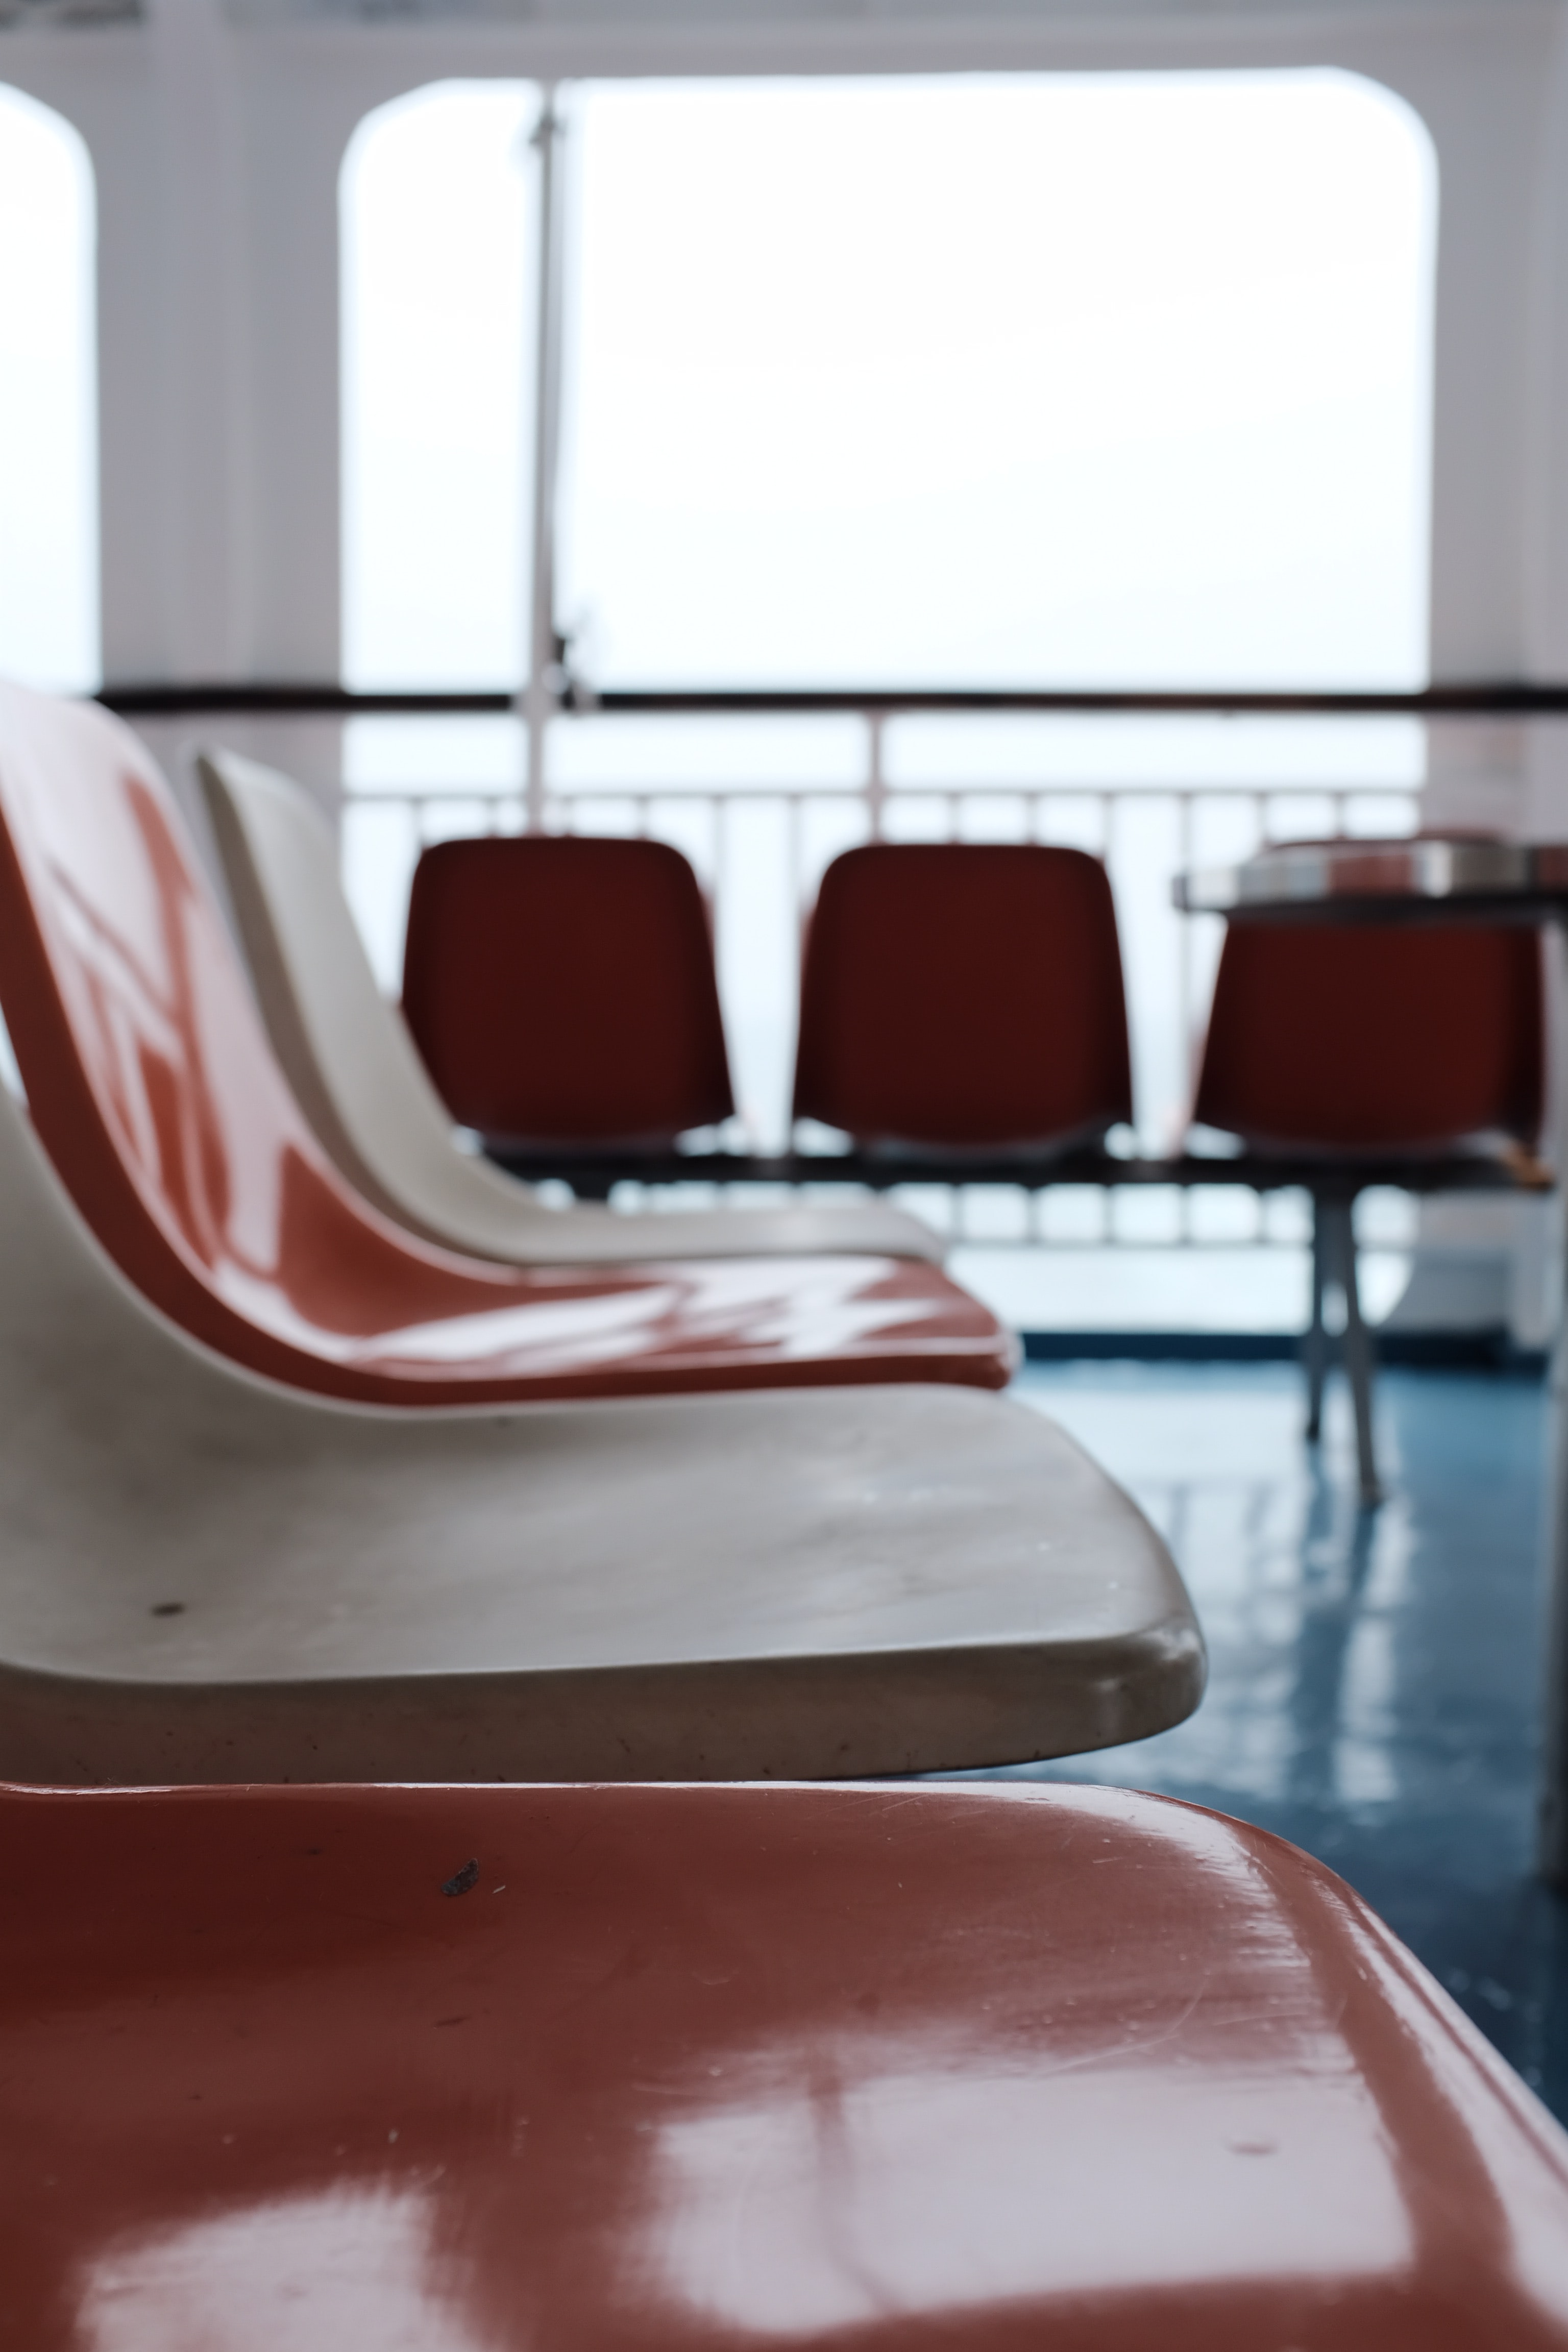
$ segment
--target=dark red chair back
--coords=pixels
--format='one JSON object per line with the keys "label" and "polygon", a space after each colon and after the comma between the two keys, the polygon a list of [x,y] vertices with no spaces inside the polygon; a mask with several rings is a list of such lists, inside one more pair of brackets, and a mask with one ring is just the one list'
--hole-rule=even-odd
{"label": "dark red chair back", "polygon": [[1110,887],[1100,862],[1075,849],[1023,845],[871,845],[842,855],[825,873],[805,952],[795,1113],[847,1130],[858,1139],[973,1149],[1089,1138],[1131,1116],[1130,1061],[1121,958]]}
{"label": "dark red chair back", "polygon": [[1261,1143],[1352,1150],[1427,1149],[1491,1130],[1533,1143],[1543,1108],[1543,1019],[1541,950],[1532,929],[1321,924],[1233,923],[1222,950],[1194,1108],[1196,1120]]}
{"label": "dark red chair back", "polygon": [[457,1121],[494,1139],[605,1143],[662,1140],[727,1118],[733,1108],[706,906],[690,864],[670,845],[636,839],[528,836],[448,841],[426,850],[414,875],[404,974],[404,1013],[437,1087]]}

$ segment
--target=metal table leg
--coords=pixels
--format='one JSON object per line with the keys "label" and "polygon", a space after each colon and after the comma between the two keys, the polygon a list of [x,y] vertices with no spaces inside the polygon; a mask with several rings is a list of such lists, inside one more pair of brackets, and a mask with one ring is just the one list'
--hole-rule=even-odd
{"label": "metal table leg", "polygon": [[1324,1296],[1329,1243],[1324,1202],[1320,1194],[1312,1194],[1311,1320],[1301,1348],[1307,1383],[1308,1406],[1305,1435],[1309,1443],[1317,1443],[1321,1437],[1322,1402],[1328,1356],[1328,1337],[1324,1324]]}
{"label": "metal table leg", "polygon": [[1347,1317],[1343,1337],[1344,1363],[1352,1395],[1357,1453],[1360,1501],[1363,1509],[1374,1507],[1383,1499],[1376,1472],[1373,1421],[1373,1341],[1362,1316],[1353,1227],[1353,1200],[1325,1204]]}

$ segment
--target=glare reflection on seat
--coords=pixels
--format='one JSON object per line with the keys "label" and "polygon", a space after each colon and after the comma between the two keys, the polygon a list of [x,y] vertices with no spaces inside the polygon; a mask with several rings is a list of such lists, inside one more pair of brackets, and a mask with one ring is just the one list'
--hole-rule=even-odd
{"label": "glare reflection on seat", "polygon": [[1408,2268],[1414,2239],[1372,2105],[1342,2043],[1323,2033],[1317,2071],[1282,2091],[1279,2077],[1216,2066],[1213,2073],[1072,2057],[1006,2076],[969,2071],[888,2073],[837,2087],[789,2086],[665,2126],[658,2144],[654,2263],[676,2304],[741,2330],[800,2336],[900,2314],[930,2314],[1024,2299],[1291,2276],[1370,2280]]}
{"label": "glare reflection on seat", "polygon": [[433,2250],[435,2207],[424,2189],[353,2186],[225,2210],[172,2230],[111,2243],[93,2257],[81,2290],[78,2324],[82,2352],[318,2352],[331,2344],[374,2345],[379,2352],[484,2352],[443,2283]]}

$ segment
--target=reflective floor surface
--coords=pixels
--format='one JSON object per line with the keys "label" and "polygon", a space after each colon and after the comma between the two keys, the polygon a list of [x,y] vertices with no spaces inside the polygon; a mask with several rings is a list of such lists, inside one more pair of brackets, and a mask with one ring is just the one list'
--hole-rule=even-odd
{"label": "reflective floor surface", "polygon": [[1357,1516],[1348,1400],[1333,1381],[1321,1459],[1302,1443],[1300,1380],[1290,1366],[1071,1364],[1028,1366],[1017,1391],[1061,1421],[1133,1493],[1172,1544],[1205,1625],[1212,1665],[1208,1695],[1193,1719],[1158,1738],[1067,1762],[1022,1769],[1027,1778],[1121,1783],[1188,1798],[1277,1832],[1326,1862],[1373,1905],[1561,2117],[1568,2121],[1568,1905],[1531,1876],[1542,1619],[1540,1541],[1544,1389],[1537,1380],[1390,1370],[1379,1380],[1378,1435],[1387,1501],[1375,1515]]}

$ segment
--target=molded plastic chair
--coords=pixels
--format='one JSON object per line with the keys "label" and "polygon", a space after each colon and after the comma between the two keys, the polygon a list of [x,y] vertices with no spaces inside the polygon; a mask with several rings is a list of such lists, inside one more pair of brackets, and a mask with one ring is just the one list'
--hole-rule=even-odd
{"label": "molded plastic chair", "polygon": [[1371,1403],[1373,1351],[1359,1304],[1352,1216],[1356,1156],[1423,1155],[1460,1144],[1533,1146],[1542,1110],[1544,1014],[1539,934],[1528,927],[1329,925],[1293,921],[1233,922],[1224,940],[1193,1113],[1197,1123],[1240,1135],[1251,1149],[1323,1153],[1324,1184],[1314,1195],[1312,1318],[1305,1349],[1309,1385],[1309,1436],[1319,1435],[1326,1351],[1322,1295],[1329,1281],[1341,1285],[1346,1304],[1345,1359],[1354,1400],[1362,1499],[1378,1499]]}
{"label": "molded plastic chair", "polygon": [[631,1259],[853,1252],[940,1259],[943,1244],[917,1219],[880,1202],[625,1213],[582,1203],[565,1211],[544,1206],[524,1185],[456,1147],[450,1119],[397,1012],[382,999],[340,885],[335,842],[309,797],[285,776],[226,751],[210,751],[196,763],[261,1010],[275,1053],[321,1143],[351,1185],[408,1230],[472,1254],[516,1263],[600,1264]]}
{"label": "molded plastic chair", "polygon": [[673,846],[650,840],[530,835],[451,840],[424,849],[415,872],[408,911],[403,987],[403,1013],[437,1091],[458,1121],[499,1142],[668,1143],[682,1131],[722,1122],[734,1110],[706,907],[690,864]]}
{"label": "molded plastic chair", "polygon": [[59,1174],[110,1253],[146,1297],[199,1339],[256,1372],[341,1398],[413,1404],[911,1379],[1005,1385],[1016,1350],[989,1314],[930,1264],[875,1257],[723,1260],[518,1272],[449,1255],[394,1225],[347,1189],[317,1144],[270,1053],[244,977],[164,783],[131,733],[99,709],[0,689],[0,993],[35,1122]]}
{"label": "molded plastic chair", "polygon": [[1090,1140],[1132,1115],[1127,1028],[1113,900],[1102,865],[1078,850],[1034,845],[926,844],[866,845],[837,857],[825,873],[805,944],[794,1111],[867,1140],[969,1149]]}
{"label": "molded plastic chair", "polygon": [[781,2344],[868,2352],[1560,2352],[1568,2345],[1568,2139],[1414,1959],[1341,1881],[1264,1832],[1157,1798],[1088,1788],[756,1789],[324,1789],[0,1795],[0,2189],[8,2222],[0,2335],[32,2352],[496,2347],[526,2344],[635,2352]]}
{"label": "molded plastic chair", "polygon": [[[899,1772],[1068,1752],[1144,1736],[1190,1712],[1203,1687],[1203,1645],[1170,1557],[1131,1503],[1059,1433],[1023,1405],[968,1389],[906,1386],[428,1412],[347,1404],[265,1380],[190,1339],[115,1269],[69,1200],[18,1104],[0,1088],[0,1777],[51,1783],[219,1780],[697,1778]],[[560,1353],[574,1354],[573,1284],[559,1314]]]}

